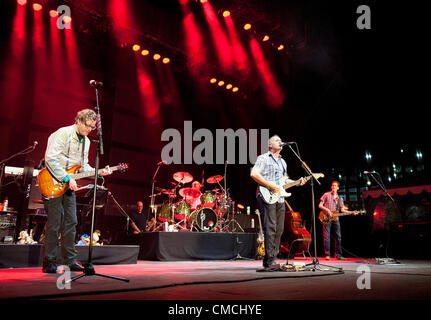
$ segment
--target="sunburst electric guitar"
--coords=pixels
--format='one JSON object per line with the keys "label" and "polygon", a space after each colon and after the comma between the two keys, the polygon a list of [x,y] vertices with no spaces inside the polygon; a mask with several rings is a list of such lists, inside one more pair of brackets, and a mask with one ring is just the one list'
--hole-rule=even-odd
{"label": "sunburst electric guitar", "polygon": [[340,213],[337,211],[333,211],[332,213],[332,217],[330,218],[327,212],[323,211],[321,211],[319,215],[319,219],[322,223],[327,224],[338,219],[338,217],[343,216],[355,214],[360,215],[362,215],[366,213],[366,210],[361,210],[357,211],[350,211],[342,213]]}
{"label": "sunburst electric guitar", "polygon": [[[43,168],[39,173],[37,179],[39,188],[41,192],[45,197],[50,198],[55,198],[60,196],[66,192],[69,188],[67,183],[61,183],[51,174],[47,168]],[[71,177],[76,180],[89,177],[94,176],[94,171],[84,172],[80,173],[76,173],[78,169],[82,167],[81,165],[76,165],[66,171]],[[120,164],[114,167],[110,167],[111,171],[119,170],[124,171],[129,168],[129,164]],[[102,174],[104,169],[99,169],[98,174]]]}
{"label": "sunburst electric guitar", "polygon": [[[264,201],[268,204],[272,204],[277,203],[281,196],[282,197],[290,197],[291,195],[292,194],[286,192],[285,190],[289,188],[300,184],[301,183],[300,179],[291,182],[287,182],[288,177],[282,177],[277,181],[273,181],[273,183],[280,187],[280,191],[277,193],[272,192],[272,191],[264,186],[259,186],[260,193],[262,194]],[[304,178],[306,181],[310,180],[313,175],[317,179],[324,177],[324,174],[320,173],[315,173],[315,174],[308,176]]]}
{"label": "sunburst electric guitar", "polygon": [[260,213],[258,209],[256,209],[255,213],[257,214],[259,222],[259,229],[260,227],[259,234],[257,240],[257,258],[260,259],[264,257],[265,253],[264,242],[264,238],[261,220]]}

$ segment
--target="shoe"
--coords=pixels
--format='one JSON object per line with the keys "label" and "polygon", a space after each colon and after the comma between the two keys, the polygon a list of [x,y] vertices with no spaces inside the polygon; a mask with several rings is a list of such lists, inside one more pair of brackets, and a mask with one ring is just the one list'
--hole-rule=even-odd
{"label": "shoe", "polygon": [[336,259],[339,260],[346,260],[346,258],[342,256],[337,256]]}
{"label": "shoe", "polygon": [[45,273],[57,273],[57,265],[54,263],[48,263],[43,266],[42,271]]}
{"label": "shoe", "polygon": [[69,267],[70,271],[83,271],[85,270],[84,267],[77,262],[76,261],[72,263],[67,265]]}
{"label": "shoe", "polygon": [[325,258],[326,260],[330,260],[331,259],[330,256],[326,256]]}

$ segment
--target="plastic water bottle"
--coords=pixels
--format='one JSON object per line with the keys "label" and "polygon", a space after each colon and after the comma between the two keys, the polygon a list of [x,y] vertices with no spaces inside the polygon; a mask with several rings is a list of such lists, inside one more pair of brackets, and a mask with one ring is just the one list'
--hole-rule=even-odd
{"label": "plastic water bottle", "polygon": [[8,197],[5,197],[3,205],[3,211],[8,211]]}

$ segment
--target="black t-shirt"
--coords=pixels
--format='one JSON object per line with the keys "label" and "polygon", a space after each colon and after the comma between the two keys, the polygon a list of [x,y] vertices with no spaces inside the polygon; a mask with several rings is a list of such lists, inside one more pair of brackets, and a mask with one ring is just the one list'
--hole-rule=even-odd
{"label": "black t-shirt", "polygon": [[143,209],[142,213],[138,213],[137,211],[134,211],[130,213],[130,217],[132,220],[141,231],[145,231],[146,225],[146,215]]}

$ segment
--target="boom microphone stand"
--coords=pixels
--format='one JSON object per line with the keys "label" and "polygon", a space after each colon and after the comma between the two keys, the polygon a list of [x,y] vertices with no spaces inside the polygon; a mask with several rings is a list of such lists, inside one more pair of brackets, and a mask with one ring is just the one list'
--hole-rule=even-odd
{"label": "boom microphone stand", "polygon": [[96,273],[92,264],[93,235],[95,216],[96,203],[98,171],[99,167],[99,156],[104,154],[103,148],[102,131],[102,126],[100,113],[98,88],[103,86],[104,83],[93,80],[91,80],[89,84],[95,88],[96,100],[97,123],[98,135],[99,138],[98,143],[95,163],[94,186],[92,212],[89,249],[88,262],[85,264],[83,264],[84,270],[82,274],[77,276],[70,279],[70,282],[77,280],[85,276],[91,276],[95,275],[122,281],[129,282],[129,279]]}
{"label": "boom microphone stand", "polygon": [[[305,265],[308,266],[312,266],[311,271],[321,270],[322,271],[329,268],[335,269],[333,270],[337,272],[342,272],[342,268],[339,268],[332,266],[320,264],[317,258],[316,230],[316,223],[315,204],[314,183],[314,179],[320,186],[320,183],[312,172],[308,165],[300,158],[298,146],[296,145],[298,153],[294,151],[290,144],[286,144],[292,152],[300,162],[303,168],[308,176],[312,176],[311,182],[312,204],[312,213],[313,229],[314,237],[313,241],[314,245],[314,255],[312,263]],[[323,266],[325,268],[320,268]]]}

